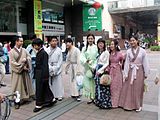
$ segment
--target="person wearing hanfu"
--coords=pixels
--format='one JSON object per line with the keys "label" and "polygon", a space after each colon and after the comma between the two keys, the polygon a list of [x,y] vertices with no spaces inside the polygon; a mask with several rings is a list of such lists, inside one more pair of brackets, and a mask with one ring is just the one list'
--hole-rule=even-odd
{"label": "person wearing hanfu", "polygon": [[66,41],[66,47],[68,51],[67,57],[66,58],[66,62],[65,73],[69,75],[69,84],[71,97],[76,99],[77,101],[81,101],[80,97],[80,93],[79,93],[77,84],[76,79],[76,74],[77,76],[80,72],[81,74],[80,59],[80,50],[74,46],[73,45],[73,40],[71,38],[67,38]]}
{"label": "person wearing hanfu", "polygon": [[119,47],[118,42],[115,38],[115,40],[111,41],[110,50],[110,56],[109,60],[110,62],[109,69],[109,73],[111,77],[112,80],[110,86],[111,92],[112,108],[117,108],[119,105],[119,99],[122,87],[123,80],[122,69],[123,57],[122,52],[121,54]]}
{"label": "person wearing hanfu", "polygon": [[85,71],[84,71],[83,92],[83,96],[84,96],[90,100],[86,103],[89,104],[94,102],[95,94],[95,84],[94,75],[92,74],[94,71],[96,64],[96,58],[98,54],[97,46],[94,44],[95,38],[96,37],[92,34],[88,34],[87,37],[87,42],[86,47],[83,47],[80,59]]}
{"label": "person wearing hanfu", "polygon": [[127,50],[125,62],[124,69],[124,80],[122,89],[120,97],[119,106],[123,108],[123,109],[130,110],[135,110],[138,112],[142,110],[143,101],[144,87],[144,81],[147,77],[149,73],[149,66],[147,58],[146,52],[143,48],[139,47],[138,42],[139,42],[136,36],[132,36],[130,39],[130,42],[131,48]]}
{"label": "person wearing hanfu", "polygon": [[[10,55],[11,74],[11,80],[12,92],[14,93],[19,90],[21,103],[22,104],[30,99],[29,98],[33,96],[34,94],[34,90],[33,92],[31,80],[29,74],[29,72],[31,68],[31,60],[30,56],[24,48],[22,48],[23,42],[23,38],[19,37],[16,37],[16,40],[14,48],[12,49],[11,50],[9,55]],[[20,106],[20,103],[17,103],[15,107],[17,110]]]}
{"label": "person wearing hanfu", "polygon": [[50,89],[49,84],[49,72],[48,59],[48,55],[45,51],[43,47],[43,41],[39,38],[35,38],[37,39],[34,39],[32,43],[34,48],[38,51],[36,57],[36,64],[35,71],[36,87],[36,99],[35,103],[36,105],[33,111],[33,112],[37,112],[41,110],[44,106],[52,106],[55,102],[56,104],[56,101],[52,92]]}
{"label": "person wearing hanfu", "polygon": [[109,53],[107,49],[106,48],[105,39],[104,41],[101,37],[100,39],[98,39],[97,43],[98,51],[97,62],[96,69],[95,82],[96,86],[95,91],[95,99],[94,101],[96,106],[97,106],[101,109],[107,109],[112,107],[111,98],[110,87],[109,85],[105,86],[106,85],[100,85],[100,75],[101,77],[103,73],[104,74],[106,68],[109,64]]}
{"label": "person wearing hanfu", "polygon": [[61,101],[64,95],[64,89],[62,79],[62,62],[63,64],[62,50],[57,46],[58,42],[58,41],[57,37],[52,37],[50,41],[49,40],[50,45],[46,50],[47,54],[48,52],[49,58],[48,62],[49,66],[49,81],[50,89],[52,90],[52,94],[53,93],[55,98],[60,101],[60,99]]}

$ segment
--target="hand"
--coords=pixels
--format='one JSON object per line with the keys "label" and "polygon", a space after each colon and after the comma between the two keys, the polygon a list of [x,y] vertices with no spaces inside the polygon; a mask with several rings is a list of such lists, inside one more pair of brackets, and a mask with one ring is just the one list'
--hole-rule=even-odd
{"label": "hand", "polygon": [[4,97],[4,95],[0,93],[0,102],[3,101]]}
{"label": "hand", "polygon": [[27,61],[26,58],[23,58],[22,61],[22,63],[25,63]]}
{"label": "hand", "polygon": [[123,77],[123,82],[124,82],[128,80],[128,77]]}
{"label": "hand", "polygon": [[25,65],[23,69],[26,71],[29,71],[29,67],[28,69]]}

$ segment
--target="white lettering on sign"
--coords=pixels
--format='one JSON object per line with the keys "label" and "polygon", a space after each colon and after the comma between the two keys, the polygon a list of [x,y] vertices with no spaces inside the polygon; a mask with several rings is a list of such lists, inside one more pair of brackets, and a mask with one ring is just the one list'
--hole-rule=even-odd
{"label": "white lettering on sign", "polygon": [[64,25],[57,24],[43,23],[42,24],[42,32],[45,33],[52,33],[50,32],[55,33],[64,34]]}

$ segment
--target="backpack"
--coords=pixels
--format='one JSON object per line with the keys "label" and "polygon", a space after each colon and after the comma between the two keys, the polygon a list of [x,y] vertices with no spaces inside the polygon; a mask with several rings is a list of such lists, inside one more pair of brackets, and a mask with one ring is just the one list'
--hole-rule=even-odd
{"label": "backpack", "polygon": [[4,55],[4,51],[2,46],[0,46],[0,57]]}

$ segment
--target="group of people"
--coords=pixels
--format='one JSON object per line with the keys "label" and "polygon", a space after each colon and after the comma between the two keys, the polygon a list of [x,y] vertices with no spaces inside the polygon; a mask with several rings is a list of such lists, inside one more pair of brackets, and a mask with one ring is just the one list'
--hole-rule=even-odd
{"label": "group of people", "polygon": [[[86,47],[84,47],[80,56],[80,58],[81,62],[85,69],[83,88],[83,95],[89,99],[88,104],[93,103],[97,106],[102,109],[114,108],[121,107],[127,110],[132,110],[141,111],[142,109],[143,98],[144,86],[144,81],[147,77],[149,73],[149,67],[145,50],[140,47],[139,48],[138,42],[139,42],[137,37],[135,36],[131,36],[130,41],[131,48],[127,50],[127,51],[126,55],[123,55],[120,51],[119,47],[118,42],[117,40],[112,40],[110,45],[109,52],[106,48],[106,45],[104,40],[101,37],[97,42],[97,47],[94,42],[95,38],[93,34],[89,34],[87,37],[87,43]],[[101,85],[100,82],[100,78],[106,71],[111,77],[111,81],[110,85]]]}
{"label": "group of people", "polygon": [[[76,79],[78,75],[83,75],[83,80],[82,95],[88,99],[87,105],[93,103],[97,106],[102,109],[114,108],[121,107],[128,110],[134,110],[141,111],[143,100],[144,84],[144,80],[146,79],[149,72],[149,67],[145,50],[138,46],[138,40],[136,36],[131,36],[130,41],[131,48],[127,50],[125,57],[120,51],[119,46],[117,40],[112,40],[108,51],[105,42],[101,37],[97,42],[97,46],[95,43],[95,36],[92,34],[88,34],[87,39],[87,43],[85,47],[84,46],[81,53],[78,48],[73,45],[73,40],[70,38],[65,39],[65,42],[67,50],[67,54],[65,64],[65,72],[69,77],[69,85],[70,93],[71,97],[77,101],[81,101],[81,92],[78,88]],[[44,106],[51,106],[59,100],[60,102],[64,96],[64,89],[62,77],[62,71],[63,59],[62,50],[58,46],[58,41],[57,37],[52,37],[49,41],[49,47],[44,50],[44,45],[43,41],[35,36],[33,36],[29,39],[32,39],[32,44],[26,48],[22,48],[23,42],[23,38],[19,37],[15,38],[15,46],[10,52],[10,57],[12,88],[12,92],[20,91],[20,95],[21,103],[17,103],[16,104],[16,108],[19,108],[21,104],[27,100],[31,97],[35,99],[35,107],[33,111],[36,112],[40,111]],[[106,86],[100,84],[100,78],[106,71],[111,77],[111,84]],[[122,74],[123,68],[124,63],[124,74]],[[80,67],[83,66],[84,70]]]}
{"label": "group of people", "polygon": [[6,85],[4,80],[5,74],[10,74],[9,65],[9,53],[11,48],[10,47],[10,42],[8,43],[9,42],[4,42],[4,46],[1,42],[0,45],[0,70],[1,76],[0,83],[0,87],[5,87]]}

